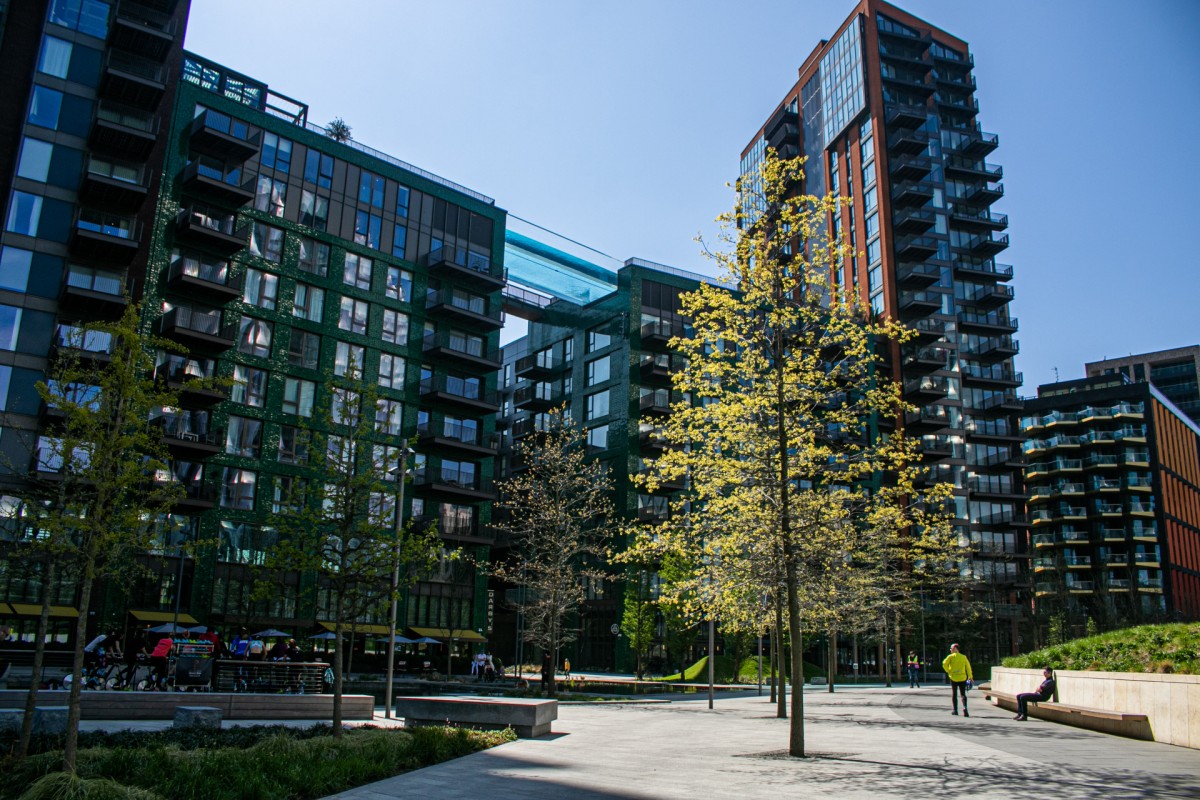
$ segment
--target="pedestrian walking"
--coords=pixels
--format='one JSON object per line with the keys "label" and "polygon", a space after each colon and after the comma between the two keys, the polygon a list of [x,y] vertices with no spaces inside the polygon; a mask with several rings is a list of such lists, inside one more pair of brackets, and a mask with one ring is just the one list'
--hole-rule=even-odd
{"label": "pedestrian walking", "polygon": [[567,680],[571,678],[571,663],[569,658],[564,658],[564,666],[563,668],[564,676]]}
{"label": "pedestrian walking", "polygon": [[920,673],[921,663],[915,652],[911,650],[907,657],[906,664],[908,676],[910,683],[910,688],[920,688]]}
{"label": "pedestrian walking", "polygon": [[967,705],[967,690],[971,688],[973,677],[972,669],[969,659],[959,651],[959,644],[951,644],[950,652],[941,664],[952,686],[953,715],[958,715],[958,699],[961,694],[963,717],[970,717]]}
{"label": "pedestrian walking", "polygon": [[1047,666],[1043,671],[1044,679],[1035,693],[1022,693],[1017,695],[1017,715],[1013,718],[1018,721],[1026,721],[1028,703],[1033,702],[1037,703],[1047,701],[1054,696],[1056,689],[1056,682],[1053,676],[1053,670]]}

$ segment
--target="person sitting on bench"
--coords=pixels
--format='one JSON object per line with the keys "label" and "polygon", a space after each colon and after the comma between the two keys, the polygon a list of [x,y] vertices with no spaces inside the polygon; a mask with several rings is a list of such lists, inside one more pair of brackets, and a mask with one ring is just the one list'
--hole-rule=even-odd
{"label": "person sitting on bench", "polygon": [[1051,699],[1054,695],[1056,690],[1056,682],[1053,676],[1053,671],[1049,666],[1043,669],[1044,679],[1035,693],[1019,693],[1016,698],[1017,706],[1017,713],[1014,719],[1018,721],[1027,721],[1027,707],[1029,702],[1044,702]]}

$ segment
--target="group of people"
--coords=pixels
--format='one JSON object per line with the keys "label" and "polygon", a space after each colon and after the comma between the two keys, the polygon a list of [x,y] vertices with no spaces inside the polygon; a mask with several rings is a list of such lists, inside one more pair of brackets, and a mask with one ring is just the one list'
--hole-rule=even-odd
{"label": "group of people", "polygon": [[470,667],[470,674],[478,680],[491,681],[504,676],[504,668],[498,656],[486,651],[481,651],[473,656]]}
{"label": "group of people", "polygon": [[[951,715],[958,715],[960,696],[962,704],[962,714],[965,718],[970,716],[967,703],[967,693],[973,686],[973,673],[970,661],[960,650],[960,646],[956,643],[951,645],[949,654],[943,659],[942,667],[951,685],[952,708]],[[1017,710],[1014,720],[1026,722],[1029,703],[1047,702],[1056,695],[1056,682],[1053,671],[1049,666],[1043,670],[1043,681],[1035,692],[1021,693],[1016,696]],[[920,677],[921,663],[915,651],[910,651],[906,661],[906,666],[911,688],[920,688]]]}

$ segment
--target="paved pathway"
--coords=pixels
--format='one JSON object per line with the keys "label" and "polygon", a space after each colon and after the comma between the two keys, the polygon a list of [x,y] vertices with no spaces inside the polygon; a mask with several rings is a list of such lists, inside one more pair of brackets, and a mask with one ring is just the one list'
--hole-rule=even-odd
{"label": "paved pathway", "polygon": [[594,800],[684,798],[691,800],[802,797],[815,793],[828,798],[902,798],[971,797],[1032,800],[1200,798],[1200,752],[1162,744],[1129,740],[1038,721],[1019,723],[972,692],[972,718],[950,716],[947,689],[898,689],[806,690],[807,760],[786,757],[788,721],[777,719],[765,698],[723,695],[711,712],[703,696],[652,705],[564,704],[552,736],[513,743],[339,794],[340,799],[431,798]]}

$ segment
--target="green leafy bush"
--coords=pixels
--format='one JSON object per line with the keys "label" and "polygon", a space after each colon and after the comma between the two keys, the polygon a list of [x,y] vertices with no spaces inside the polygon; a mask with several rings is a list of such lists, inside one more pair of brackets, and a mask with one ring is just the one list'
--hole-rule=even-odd
{"label": "green leafy bush", "polygon": [[1153,673],[1200,674],[1200,623],[1140,626],[1069,641],[1026,654],[1003,659],[1003,667],[1037,669],[1048,666],[1055,669]]}

